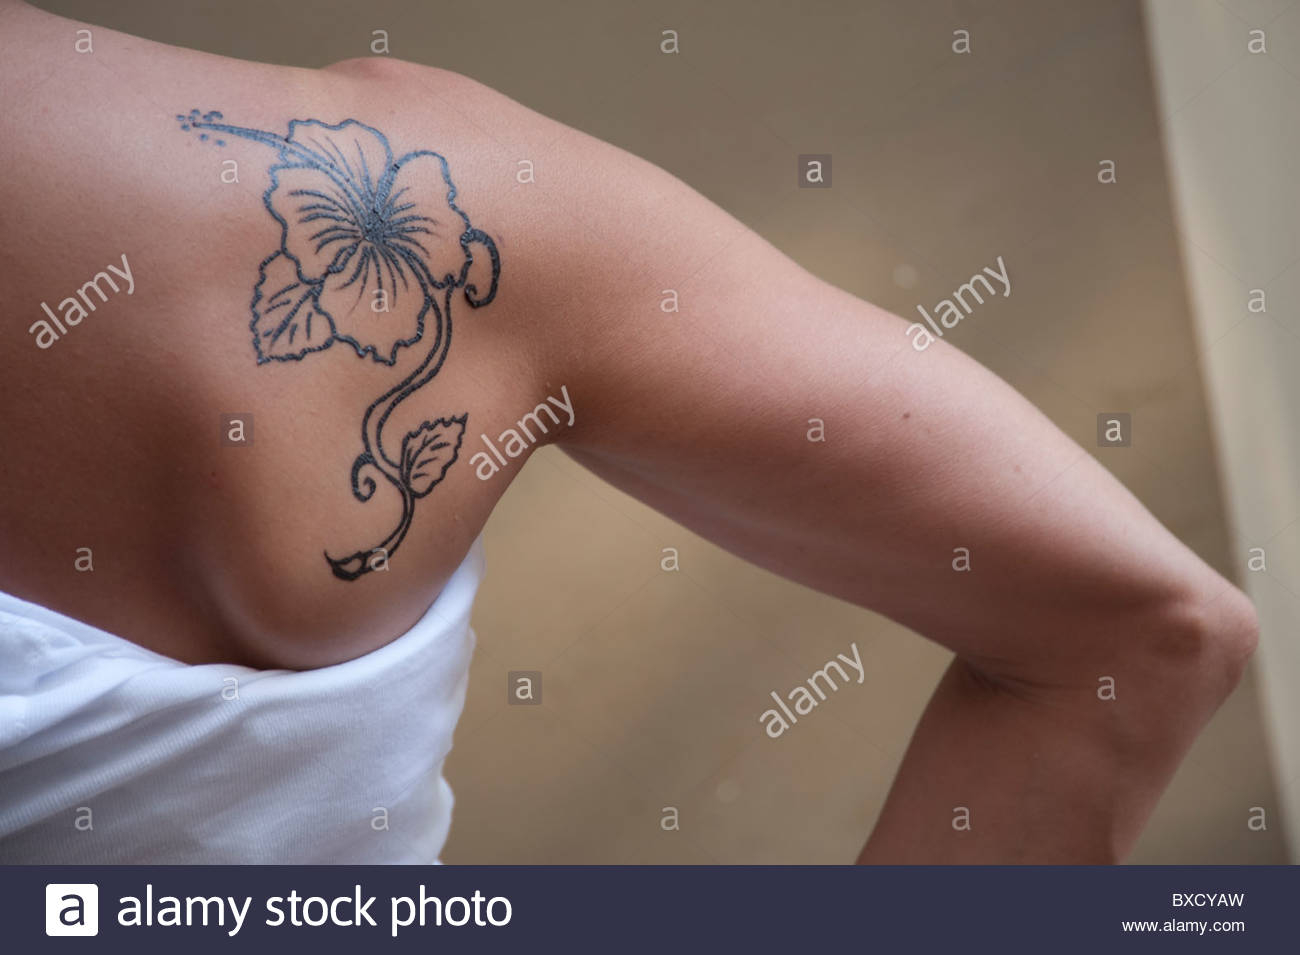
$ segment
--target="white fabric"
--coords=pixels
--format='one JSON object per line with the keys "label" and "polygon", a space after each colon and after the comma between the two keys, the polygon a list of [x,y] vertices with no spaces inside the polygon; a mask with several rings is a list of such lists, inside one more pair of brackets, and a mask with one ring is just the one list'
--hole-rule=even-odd
{"label": "white fabric", "polygon": [[422,619],[411,630],[384,647],[346,663],[309,671],[257,670],[236,665],[187,665],[30,602],[0,592],[0,863],[436,863],[449,829],[453,797],[441,771],[462,709],[475,637],[469,624],[473,599],[484,570],[480,538]]}

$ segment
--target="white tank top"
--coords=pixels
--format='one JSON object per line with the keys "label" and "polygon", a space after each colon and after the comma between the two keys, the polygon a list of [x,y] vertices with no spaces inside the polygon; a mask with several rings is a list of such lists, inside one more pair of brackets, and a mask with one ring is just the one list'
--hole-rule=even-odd
{"label": "white tank top", "polygon": [[227,664],[187,665],[45,608],[0,592],[0,864],[226,863],[436,863],[448,832],[454,798],[441,772],[463,704],[474,638],[469,616],[484,567],[481,537],[420,621],[395,641],[352,661],[310,671],[262,670]]}

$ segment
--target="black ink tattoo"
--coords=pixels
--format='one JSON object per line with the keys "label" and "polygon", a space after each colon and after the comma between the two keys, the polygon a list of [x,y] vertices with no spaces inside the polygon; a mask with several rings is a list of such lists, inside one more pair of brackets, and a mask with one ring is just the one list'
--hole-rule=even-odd
{"label": "black ink tattoo", "polygon": [[[223,136],[238,137],[275,148],[280,160],[269,168],[271,182],[264,195],[264,206],[281,227],[280,247],[262,261],[251,303],[253,342],[258,362],[298,361],[339,341],[377,362],[395,366],[400,348],[430,342],[422,363],[368,406],[361,421],[361,450],[350,470],[352,493],[360,502],[368,501],[376,491],[376,480],[363,472],[372,467],[402,495],[400,523],[378,544],[340,559],[324,554],[336,577],[351,581],[374,569],[375,554],[392,555],[410,528],[416,499],[429,495],[458,457],[468,413],[426,420],[403,438],[395,460],[384,447],[383,428],[396,407],[440,372],[452,339],[451,300],[458,289],[472,308],[488,305],[496,295],[501,262],[493,239],[475,227],[454,202],[457,192],[444,157],[427,149],[409,152],[395,159],[384,134],[351,118],[333,126],[317,120],[292,120],[286,136],[226,124],[220,112],[177,114],[182,131],[197,131],[201,140],[225,146]],[[431,165],[446,188],[445,196],[414,197],[408,169]],[[483,294],[468,278],[478,250],[487,256],[492,279]]]}

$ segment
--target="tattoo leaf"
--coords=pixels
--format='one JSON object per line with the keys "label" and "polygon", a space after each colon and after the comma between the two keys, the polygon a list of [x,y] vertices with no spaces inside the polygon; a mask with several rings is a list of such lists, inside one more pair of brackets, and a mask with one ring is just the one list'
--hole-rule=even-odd
{"label": "tattoo leaf", "polygon": [[259,362],[274,360],[299,360],[309,352],[322,350],[334,341],[335,332],[331,319],[318,307],[318,285],[301,283],[293,260],[281,252],[276,252],[262,262],[252,304],[253,319],[251,325]]}
{"label": "tattoo leaf", "polygon": [[456,459],[463,437],[467,416],[462,414],[451,418],[426,421],[416,430],[408,433],[403,439],[401,460],[402,474],[405,484],[416,498],[426,496],[443,478],[447,470]]}

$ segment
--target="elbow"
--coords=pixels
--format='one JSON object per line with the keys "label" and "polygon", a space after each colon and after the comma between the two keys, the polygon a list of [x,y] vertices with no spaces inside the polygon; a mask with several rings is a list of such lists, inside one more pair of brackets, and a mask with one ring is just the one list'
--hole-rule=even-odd
{"label": "elbow", "polygon": [[1229,695],[1242,678],[1259,642],[1259,624],[1256,610],[1250,599],[1239,589],[1226,581],[1221,581],[1221,589],[1214,593],[1198,595],[1187,610],[1195,642],[1210,680],[1211,689],[1217,688],[1221,700]]}
{"label": "elbow", "polygon": [[1189,589],[1179,596],[1168,598],[1158,616],[1160,622],[1146,631],[1130,661],[1145,672],[1150,686],[1161,688],[1164,706],[1207,719],[1239,684],[1258,645],[1259,628],[1256,610],[1246,594],[1225,580],[1216,577],[1218,586]]}

